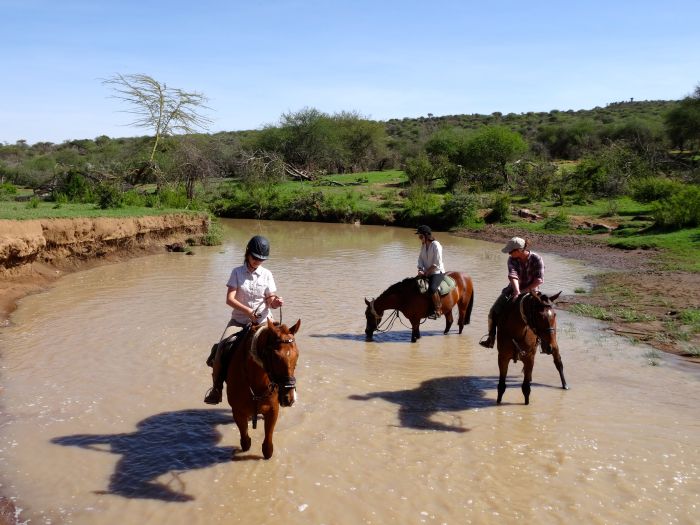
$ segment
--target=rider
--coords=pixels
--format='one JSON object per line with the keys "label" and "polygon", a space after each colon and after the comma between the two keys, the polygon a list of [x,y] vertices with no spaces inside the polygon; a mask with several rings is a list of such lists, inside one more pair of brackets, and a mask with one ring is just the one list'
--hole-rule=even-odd
{"label": "rider", "polygon": [[423,277],[427,278],[429,282],[428,293],[432,298],[435,316],[438,317],[443,314],[442,307],[438,289],[444,277],[445,269],[442,254],[442,245],[433,237],[431,228],[426,225],[420,225],[415,232],[418,235],[421,242],[421,247],[418,259],[418,277]]}
{"label": "rider", "polygon": [[488,348],[493,348],[495,341],[498,319],[504,308],[511,301],[515,302],[520,294],[536,291],[543,282],[544,272],[544,264],[540,255],[529,250],[530,242],[518,237],[512,237],[501,251],[509,254],[507,265],[509,285],[502,290],[501,294],[494,303],[489,312],[488,321],[488,337],[478,343],[482,346]]}
{"label": "rider", "polygon": [[[270,253],[270,244],[267,238],[257,235],[249,240],[246,248],[243,265],[234,268],[227,283],[228,288],[226,302],[233,310],[229,321],[216,349],[212,371],[213,385],[204,398],[204,403],[217,404],[221,402],[226,371],[223,366],[224,354],[230,352],[230,346],[237,344],[250,326],[272,318],[270,310],[283,306],[283,299],[276,294],[276,286],[272,273],[262,266]],[[233,345],[227,345],[231,341]]]}

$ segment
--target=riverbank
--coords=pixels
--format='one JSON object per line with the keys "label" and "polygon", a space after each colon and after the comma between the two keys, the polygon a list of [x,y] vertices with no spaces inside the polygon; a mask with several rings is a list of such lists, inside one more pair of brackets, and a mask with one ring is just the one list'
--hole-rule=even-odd
{"label": "riverbank", "polygon": [[64,274],[104,264],[118,262],[129,258],[161,252],[170,244],[190,242],[197,242],[208,232],[209,220],[206,214],[175,213],[166,215],[124,218],[106,218],[43,219],[20,221],[0,220],[0,326],[7,322],[19,299],[29,294],[40,292]]}
{"label": "riverbank", "polygon": [[[700,273],[663,270],[657,250],[626,250],[610,247],[605,241],[605,236],[563,235],[532,233],[515,228],[489,226],[479,230],[458,230],[456,235],[499,243],[503,243],[515,235],[530,239],[534,251],[551,253],[587,262],[604,272],[589,276],[593,287],[588,293],[562,297],[556,304],[563,309],[591,316],[606,322],[615,334],[645,343],[659,350],[681,356],[689,362],[700,364],[700,332],[695,314],[700,308]],[[693,314],[689,320],[688,311]]]}

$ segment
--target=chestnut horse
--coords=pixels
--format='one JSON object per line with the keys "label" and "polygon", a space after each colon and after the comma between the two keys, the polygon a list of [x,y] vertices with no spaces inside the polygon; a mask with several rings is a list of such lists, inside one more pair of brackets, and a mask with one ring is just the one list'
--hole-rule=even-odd
{"label": "chestnut horse", "polygon": [[532,376],[537,346],[541,344],[542,352],[553,355],[554,362],[560,376],[562,388],[568,389],[563,371],[563,366],[556,337],[556,314],[553,307],[561,292],[550,297],[539,292],[522,294],[514,303],[510,303],[501,315],[497,325],[497,341],[499,372],[498,394],[497,403],[501,403],[503,395],[506,389],[506,377],[510,359],[516,362],[519,358],[523,363],[524,378],[521,388],[525,398],[525,405],[529,404]]}
{"label": "chestnut horse", "polygon": [[[367,341],[372,341],[374,331],[378,330],[382,320],[383,314],[386,310],[394,310],[400,312],[410,321],[412,328],[411,342],[415,342],[421,337],[419,329],[421,320],[427,317],[433,310],[432,298],[429,294],[420,292],[418,285],[418,278],[412,277],[394,284],[382,293],[378,298],[370,300],[364,299],[367,306],[365,313],[367,322],[365,332]],[[458,305],[458,325],[460,335],[465,324],[469,324],[473,305],[474,296],[472,280],[466,273],[458,272],[446,272],[454,280],[456,285],[448,294],[441,297],[442,307],[446,323],[444,334],[448,332],[453,322],[452,308]]]}
{"label": "chestnut horse", "polygon": [[280,406],[292,406],[296,399],[296,382],[294,374],[298,358],[298,350],[294,336],[300,328],[300,319],[290,329],[285,325],[277,325],[268,319],[267,323],[251,328],[233,354],[227,369],[227,398],[240,433],[240,447],[244,451],[250,450],[251,440],[248,434],[248,422],[251,418],[255,429],[257,425],[257,414],[263,414],[265,436],[262,446],[263,457],[268,460],[273,454],[273,446],[272,437]]}

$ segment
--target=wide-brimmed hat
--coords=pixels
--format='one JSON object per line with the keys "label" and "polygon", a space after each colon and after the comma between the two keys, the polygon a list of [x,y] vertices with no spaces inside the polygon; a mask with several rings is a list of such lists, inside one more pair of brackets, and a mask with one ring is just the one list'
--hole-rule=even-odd
{"label": "wide-brimmed hat", "polygon": [[509,253],[517,249],[521,249],[521,250],[525,248],[525,240],[519,237],[513,237],[508,241],[506,245],[502,250],[503,253]]}
{"label": "wide-brimmed hat", "polygon": [[430,227],[426,225],[422,225],[418,226],[416,231],[415,234],[420,234],[429,236],[432,235],[432,231]]}

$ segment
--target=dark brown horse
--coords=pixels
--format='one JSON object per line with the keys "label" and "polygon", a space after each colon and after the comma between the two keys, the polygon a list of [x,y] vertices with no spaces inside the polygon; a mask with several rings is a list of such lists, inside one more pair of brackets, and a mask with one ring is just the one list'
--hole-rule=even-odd
{"label": "dark brown horse", "polygon": [[300,319],[290,329],[285,325],[277,325],[268,319],[266,324],[251,328],[244,338],[232,357],[227,370],[227,398],[232,409],[233,417],[239,429],[241,450],[246,451],[250,449],[251,439],[248,434],[248,422],[251,418],[256,429],[257,414],[263,414],[265,436],[262,446],[263,457],[268,460],[273,454],[273,446],[272,437],[280,406],[290,406],[296,401],[296,382],[294,374],[298,358],[298,350],[294,336],[300,328]]}
{"label": "dark brown horse", "polygon": [[[367,322],[365,332],[367,341],[373,341],[373,334],[381,325],[383,313],[388,310],[398,311],[410,321],[412,328],[411,342],[415,342],[421,337],[419,329],[421,320],[427,317],[433,310],[432,297],[428,294],[420,292],[417,278],[413,277],[394,284],[382,293],[378,298],[370,300],[364,299],[367,306],[365,313]],[[454,306],[458,305],[458,325],[460,335],[465,324],[469,324],[473,305],[474,296],[472,280],[467,274],[460,272],[446,272],[454,280],[456,285],[448,294],[441,297],[442,305],[446,323],[444,334],[448,332],[454,320],[452,310]]]}
{"label": "dark brown horse", "polygon": [[544,352],[552,355],[562,383],[562,388],[568,389],[563,371],[563,366],[556,337],[556,314],[553,307],[561,292],[550,297],[538,292],[522,294],[515,302],[509,304],[506,310],[501,314],[497,327],[497,341],[499,372],[498,394],[497,403],[501,403],[503,395],[506,389],[506,378],[510,359],[516,362],[519,358],[523,363],[524,379],[521,387],[525,398],[525,405],[529,404],[532,376],[537,346],[539,344]]}

